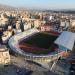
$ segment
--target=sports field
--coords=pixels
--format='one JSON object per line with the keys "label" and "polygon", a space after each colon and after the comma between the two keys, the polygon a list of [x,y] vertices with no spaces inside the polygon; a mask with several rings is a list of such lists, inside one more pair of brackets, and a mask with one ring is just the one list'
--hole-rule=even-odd
{"label": "sports field", "polygon": [[19,47],[26,52],[29,52],[35,54],[47,54],[54,51],[58,46],[54,44],[54,42],[58,36],[54,35],[52,35],[45,33],[38,33],[32,36],[27,39],[23,40],[19,43]]}

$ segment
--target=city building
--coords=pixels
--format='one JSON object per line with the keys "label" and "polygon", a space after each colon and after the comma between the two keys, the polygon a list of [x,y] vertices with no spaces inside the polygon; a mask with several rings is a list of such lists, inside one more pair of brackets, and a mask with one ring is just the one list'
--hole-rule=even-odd
{"label": "city building", "polygon": [[5,45],[0,45],[0,66],[6,65],[10,64],[10,58],[9,51],[6,47]]}
{"label": "city building", "polygon": [[71,26],[71,27],[75,27],[75,20],[70,20]]}
{"label": "city building", "polygon": [[49,25],[48,25],[44,24],[46,25],[41,25],[41,31],[48,31],[52,30],[52,27]]}
{"label": "city building", "polygon": [[37,28],[41,25],[41,21],[39,20],[35,20],[34,23],[34,27]]}
{"label": "city building", "polygon": [[2,38],[2,42],[4,43],[8,43],[7,42],[12,35],[12,31],[6,31],[4,32],[3,33]]}

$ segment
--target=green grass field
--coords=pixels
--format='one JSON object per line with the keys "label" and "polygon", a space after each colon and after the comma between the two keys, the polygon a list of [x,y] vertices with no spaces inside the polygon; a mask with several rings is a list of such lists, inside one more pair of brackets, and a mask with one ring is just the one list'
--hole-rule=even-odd
{"label": "green grass field", "polygon": [[52,35],[43,33],[37,33],[37,34],[33,36],[24,43],[26,43],[31,45],[36,46],[40,48],[42,48],[49,49],[52,43],[56,40],[57,36]]}
{"label": "green grass field", "polygon": [[50,35],[52,34],[42,33],[38,33],[26,39],[21,41],[19,44],[20,48],[26,52],[32,53],[35,54],[49,54],[49,53],[54,51],[54,48],[57,48],[57,45],[54,44],[54,42],[58,36]]}

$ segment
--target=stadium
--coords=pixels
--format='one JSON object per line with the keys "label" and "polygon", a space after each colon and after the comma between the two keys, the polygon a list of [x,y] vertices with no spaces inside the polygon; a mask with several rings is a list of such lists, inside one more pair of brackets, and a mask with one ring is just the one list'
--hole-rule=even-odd
{"label": "stadium", "polygon": [[58,38],[59,34],[60,33],[54,32],[41,32],[38,30],[34,28],[32,29],[31,29],[21,33],[15,35],[10,38],[8,43],[11,49],[11,50],[20,55],[24,56],[26,60],[38,61],[39,62],[51,61],[60,57],[62,52],[57,51],[59,50],[59,46],[54,43],[54,41]]}

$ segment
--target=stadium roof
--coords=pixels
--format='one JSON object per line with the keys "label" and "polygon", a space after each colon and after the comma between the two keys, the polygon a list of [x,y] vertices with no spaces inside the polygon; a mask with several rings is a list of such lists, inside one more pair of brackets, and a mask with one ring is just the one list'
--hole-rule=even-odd
{"label": "stadium roof", "polygon": [[70,32],[66,31],[63,31],[59,37],[55,40],[55,43],[66,48],[70,50],[72,50],[74,45],[75,39],[75,33]]}

